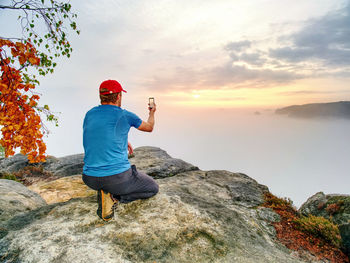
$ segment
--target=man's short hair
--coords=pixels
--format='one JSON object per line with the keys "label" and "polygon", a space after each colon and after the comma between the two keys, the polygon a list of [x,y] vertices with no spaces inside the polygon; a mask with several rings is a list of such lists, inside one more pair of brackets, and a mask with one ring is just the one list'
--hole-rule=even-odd
{"label": "man's short hair", "polygon": [[[120,92],[116,93],[101,95],[100,93],[100,97],[101,103],[116,103],[117,99],[118,99],[118,95]],[[102,89],[99,91],[104,92],[109,91],[106,89]]]}

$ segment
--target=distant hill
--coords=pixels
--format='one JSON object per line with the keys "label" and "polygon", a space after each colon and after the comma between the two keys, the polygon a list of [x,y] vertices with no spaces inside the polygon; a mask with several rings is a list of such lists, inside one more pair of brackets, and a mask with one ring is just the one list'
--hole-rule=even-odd
{"label": "distant hill", "polygon": [[320,103],[315,103],[299,105],[294,105],[282,108],[276,109],[275,112],[277,114],[283,114],[287,115],[291,117],[310,118],[343,118],[350,119],[350,101],[338,101],[340,102]]}

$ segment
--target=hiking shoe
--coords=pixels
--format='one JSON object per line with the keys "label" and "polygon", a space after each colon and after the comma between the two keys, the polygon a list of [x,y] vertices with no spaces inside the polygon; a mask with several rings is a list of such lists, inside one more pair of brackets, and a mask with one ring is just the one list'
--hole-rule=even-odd
{"label": "hiking shoe", "polygon": [[97,214],[102,220],[107,221],[111,220],[113,218],[114,214],[114,210],[117,204],[112,198],[112,195],[109,193],[99,189],[97,197],[98,205]]}

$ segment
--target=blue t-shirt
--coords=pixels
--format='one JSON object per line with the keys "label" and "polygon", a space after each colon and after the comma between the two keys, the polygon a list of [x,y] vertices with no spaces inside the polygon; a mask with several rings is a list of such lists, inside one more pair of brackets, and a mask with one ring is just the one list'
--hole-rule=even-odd
{"label": "blue t-shirt", "polygon": [[91,109],[86,113],[83,124],[83,143],[85,155],[84,160],[83,173],[86,175],[99,177],[108,176],[124,172],[130,168],[131,166],[128,160],[128,133],[131,127],[137,128],[141,125],[142,121],[137,115],[131,112],[114,105],[105,104],[99,105]]}

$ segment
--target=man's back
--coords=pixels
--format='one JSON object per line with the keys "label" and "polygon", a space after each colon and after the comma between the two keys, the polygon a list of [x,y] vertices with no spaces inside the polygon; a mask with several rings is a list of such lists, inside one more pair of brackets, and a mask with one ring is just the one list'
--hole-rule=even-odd
{"label": "man's back", "polygon": [[120,108],[122,99],[122,92],[126,92],[118,81],[114,80],[106,80],[101,83],[99,89],[101,105],[94,107],[86,113],[83,124],[83,144],[85,153],[82,179],[85,184],[98,192],[97,198],[98,204],[97,215],[105,221],[111,220],[114,215],[114,207],[118,202],[125,203],[131,202],[140,199],[146,199],[151,197],[158,193],[159,187],[155,180],[150,176],[137,170],[135,165],[131,166],[128,160],[128,152],[132,155],[133,149],[131,145],[128,141],[128,134],[130,127],[134,127],[141,131],[148,132],[152,132],[154,125],[154,114],[156,110],[156,106],[153,98],[153,103],[149,102],[149,116],[147,122],[141,120],[136,114]]}
{"label": "man's back", "polygon": [[100,177],[101,176],[107,176],[124,172],[130,168],[130,164],[128,160],[128,133],[131,127],[137,128],[141,125],[142,121],[138,116],[133,113],[114,105],[103,104],[93,108],[86,113],[83,126],[83,144],[85,152],[83,173],[87,175]]}

